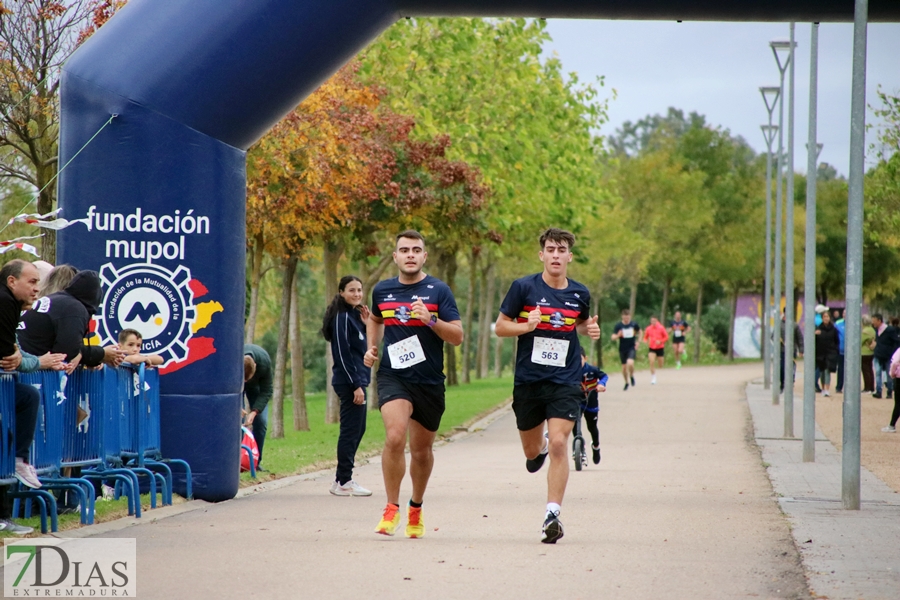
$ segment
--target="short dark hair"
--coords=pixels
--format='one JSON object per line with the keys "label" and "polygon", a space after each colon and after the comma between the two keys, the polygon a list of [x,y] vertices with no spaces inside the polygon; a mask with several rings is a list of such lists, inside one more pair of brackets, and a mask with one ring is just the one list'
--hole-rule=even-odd
{"label": "short dark hair", "polygon": [[426,244],[426,240],[422,234],[415,230],[406,230],[396,235],[395,239],[395,243],[399,241],[402,238],[414,239],[421,240],[424,246]]}
{"label": "short dark hair", "polygon": [[587,356],[586,351],[584,347],[581,347],[580,349],[582,358],[586,358]]}
{"label": "short dark hair", "polygon": [[[877,319],[882,322],[884,322],[883,315],[880,313],[875,313],[872,315],[872,319]],[[0,272],[0,275],[2,275],[2,272]]]}
{"label": "short dark hair", "polygon": [[143,340],[143,337],[139,331],[130,328],[126,328],[121,331],[118,336],[118,343],[121,344],[125,343],[130,335],[136,336],[139,340]]}
{"label": "short dark hair", "polygon": [[12,276],[16,279],[20,278],[25,265],[30,264],[29,262],[21,259],[13,259],[5,264],[0,271],[0,282],[6,284],[8,277]]}
{"label": "short dark hair", "polygon": [[575,246],[575,236],[570,232],[562,229],[554,228],[549,228],[540,236],[539,240],[541,249],[543,249],[547,240],[549,240],[558,244],[565,243],[570,251]]}
{"label": "short dark hair", "polygon": [[624,316],[629,315],[631,314],[629,309],[624,309],[621,311],[621,315]]}

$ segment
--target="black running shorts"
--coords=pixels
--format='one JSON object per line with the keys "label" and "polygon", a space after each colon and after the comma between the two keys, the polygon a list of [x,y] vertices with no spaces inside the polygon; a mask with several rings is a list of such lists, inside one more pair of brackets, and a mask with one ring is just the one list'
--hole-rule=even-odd
{"label": "black running shorts", "polygon": [[664,357],[665,353],[665,348],[652,349],[652,348],[647,352],[655,354],[658,357]]}
{"label": "black running shorts", "polygon": [[636,348],[632,347],[624,350],[619,348],[620,361],[622,365],[626,364],[628,360],[635,360],[635,349]]}
{"label": "black running shorts", "polygon": [[445,388],[443,383],[437,384],[422,384],[410,382],[380,370],[377,375],[379,409],[388,402],[399,399],[405,399],[411,402],[413,407],[411,418],[421,424],[427,431],[437,432],[445,407]]}
{"label": "black running shorts", "polygon": [[682,336],[683,337],[673,337],[672,342],[675,345],[679,344],[683,344],[686,342],[686,338]]}
{"label": "black running shorts", "polygon": [[579,405],[584,398],[580,385],[566,385],[545,381],[514,385],[513,402],[512,406],[516,416],[517,428],[521,431],[527,431],[539,426],[546,420],[552,418],[560,418],[574,422],[578,414]]}

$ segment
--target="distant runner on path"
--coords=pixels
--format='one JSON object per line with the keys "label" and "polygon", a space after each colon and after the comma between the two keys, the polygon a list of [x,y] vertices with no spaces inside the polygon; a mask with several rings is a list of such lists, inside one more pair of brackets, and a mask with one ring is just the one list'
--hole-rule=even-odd
{"label": "distant runner on path", "polygon": [[[594,340],[599,339],[600,331],[596,316],[589,317],[590,295],[585,286],[567,277],[567,265],[573,258],[574,235],[565,230],[550,228],[541,235],[539,257],[544,266],[543,272],[518,279],[513,282],[500,308],[495,330],[498,337],[518,337],[513,400],[513,406],[528,471],[534,473],[540,469],[549,453],[547,508],[542,529],[542,542],[552,544],[563,537],[564,531],[559,518],[569,472],[567,446],[583,395],[581,386],[582,372],[579,334],[590,336]],[[544,436],[545,422],[549,436]]]}
{"label": "distant runner on path", "polygon": [[674,357],[676,362],[676,369],[681,369],[681,358],[685,351],[686,335],[691,329],[688,323],[682,319],[682,315],[681,311],[675,311],[674,318],[670,323],[669,330],[672,334],[672,341],[674,353]]}
{"label": "distant runner on path", "polygon": [[634,386],[636,383],[634,377],[634,365],[636,353],[636,343],[639,339],[641,328],[639,324],[631,320],[631,315],[630,310],[626,309],[621,312],[621,321],[615,325],[611,339],[614,341],[619,340],[619,351],[620,361],[622,365],[622,372],[625,383],[624,390],[628,391],[629,385]]}
{"label": "distant runner on path", "polygon": [[422,503],[434,461],[432,446],[445,408],[443,362],[444,341],[458,346],[463,341],[463,331],[455,299],[449,287],[438,279],[421,271],[427,257],[424,237],[418,232],[409,230],[398,234],[393,259],[399,270],[399,277],[379,282],[373,290],[371,313],[367,322],[367,336],[370,346],[364,357],[365,367],[371,367],[377,359],[379,342],[384,338],[384,357],[377,372],[378,398],[386,433],[385,445],[382,456],[382,468],[388,503],[375,532],[393,536],[400,520],[399,507],[400,486],[406,471],[405,449],[408,436],[410,452],[410,472],[413,488],[407,511],[406,537],[421,538],[425,531],[422,515]]}
{"label": "distant runner on path", "polygon": [[669,337],[665,327],[658,320],[656,316],[650,316],[650,324],[645,331],[643,338],[648,344],[649,349],[648,356],[651,374],[651,384],[655,385],[657,383],[656,376],[656,367],[658,362],[659,368],[664,368],[664,358],[665,344]]}

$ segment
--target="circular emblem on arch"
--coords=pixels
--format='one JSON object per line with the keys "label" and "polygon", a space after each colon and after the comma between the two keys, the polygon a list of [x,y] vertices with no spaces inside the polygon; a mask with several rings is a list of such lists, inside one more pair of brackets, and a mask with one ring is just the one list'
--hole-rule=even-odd
{"label": "circular emblem on arch", "polygon": [[189,286],[191,276],[188,268],[180,266],[173,272],[159,265],[144,263],[132,264],[118,269],[110,262],[99,269],[104,292],[98,319],[98,333],[103,344],[117,343],[120,332],[125,329],[134,329],[142,335],[142,353],[158,354],[164,359],[163,366],[184,360],[188,353],[187,343],[192,335],[191,326],[196,317],[196,309],[193,303],[193,293]]}

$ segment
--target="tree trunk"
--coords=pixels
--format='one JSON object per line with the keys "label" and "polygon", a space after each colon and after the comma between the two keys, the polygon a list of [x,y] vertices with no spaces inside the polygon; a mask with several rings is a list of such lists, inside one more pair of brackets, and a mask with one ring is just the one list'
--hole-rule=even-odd
{"label": "tree trunk", "polygon": [[[456,255],[455,251],[443,253],[439,258],[438,262],[441,267],[442,280],[454,291],[454,283],[458,267]],[[445,354],[446,386],[453,386],[459,385],[457,369],[455,346],[449,343],[445,343]]]}
{"label": "tree trunk", "polygon": [[494,358],[494,376],[499,379],[502,375],[502,356],[504,343],[504,339],[498,336],[495,341]]}
{"label": "tree trunk", "polygon": [[633,320],[635,318],[636,302],[638,283],[636,280],[631,283],[631,289],[629,305],[629,310]]}
{"label": "tree trunk", "polygon": [[694,331],[694,363],[698,364],[700,360],[700,341],[702,333],[701,320],[703,305],[702,301],[703,295],[703,283],[699,283],[695,322],[693,327]]}
{"label": "tree trunk", "polygon": [[255,336],[256,323],[258,314],[259,290],[262,277],[262,265],[264,254],[264,241],[261,233],[254,237],[252,253],[251,274],[251,291],[250,304],[245,333],[245,343],[253,343]]}
{"label": "tree trunk", "polygon": [[301,331],[301,319],[296,281],[291,289],[290,324],[290,338],[289,336],[291,359],[292,391],[293,425],[295,431],[310,431],[305,394],[305,377]]}
{"label": "tree trunk", "polygon": [[486,372],[482,369],[483,357],[488,350],[485,346],[485,339],[479,334],[485,326],[488,318],[488,300],[487,296],[488,290],[487,275],[490,264],[482,266],[479,279],[480,281],[480,291],[478,301],[479,305],[478,310],[478,322],[477,333],[475,339],[477,343],[476,348],[476,359],[475,357],[476,370],[475,379],[480,379],[484,377]]}
{"label": "tree trunk", "polygon": [[735,285],[732,292],[730,318],[727,357],[729,361],[734,361],[734,331],[739,289],[737,285]]}
{"label": "tree trunk", "polygon": [[472,326],[473,324],[475,297],[475,290],[478,279],[478,253],[474,248],[470,257],[470,265],[469,288],[467,292],[466,307],[464,330],[465,334],[463,343],[462,352],[463,357],[462,378],[464,384],[470,383],[471,366],[472,360],[471,343],[473,332]]}
{"label": "tree trunk", "polygon": [[284,262],[281,302],[282,310],[279,322],[279,329],[274,374],[274,389],[273,393],[271,422],[269,427],[272,438],[279,439],[284,438],[284,395],[290,319],[289,320],[293,282],[298,260],[294,255]]}
{"label": "tree trunk", "polygon": [[659,320],[665,327],[668,307],[669,296],[670,292],[672,277],[667,275],[665,279]]}
{"label": "tree trunk", "polygon": [[496,279],[492,273],[493,262],[486,267],[487,291],[486,295],[487,301],[485,308],[485,317],[479,335],[482,341],[479,345],[483,348],[483,351],[479,365],[478,370],[482,377],[487,377],[489,366],[491,327],[493,312],[493,303],[496,293]]}
{"label": "tree trunk", "polygon": [[[323,267],[325,282],[325,291],[326,303],[330,303],[338,291],[339,276],[338,271],[339,262],[344,250],[343,244],[335,241],[326,241],[324,245],[323,258]],[[340,401],[331,384],[331,376],[333,365],[333,360],[329,345],[325,345],[326,370],[326,381],[327,399],[325,420],[326,424],[338,423],[340,415]]]}

